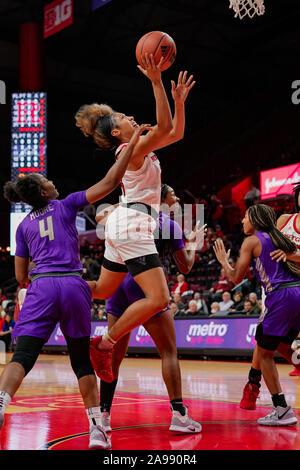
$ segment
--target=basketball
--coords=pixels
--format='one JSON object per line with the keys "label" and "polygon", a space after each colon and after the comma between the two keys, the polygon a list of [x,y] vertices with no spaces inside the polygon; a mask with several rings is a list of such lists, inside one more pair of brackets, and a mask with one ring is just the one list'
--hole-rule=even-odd
{"label": "basketball", "polygon": [[136,57],[138,62],[142,67],[142,58],[146,53],[153,54],[155,64],[158,64],[163,56],[163,60],[161,68],[162,71],[166,70],[174,63],[176,56],[177,51],[176,46],[174,41],[167,33],[159,31],[153,31],[148,33],[141,37],[137,44],[136,49]]}

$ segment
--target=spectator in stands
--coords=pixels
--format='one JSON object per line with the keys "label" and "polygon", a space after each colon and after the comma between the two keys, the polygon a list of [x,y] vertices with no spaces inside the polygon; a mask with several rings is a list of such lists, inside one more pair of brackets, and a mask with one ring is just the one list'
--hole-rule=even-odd
{"label": "spectator in stands", "polygon": [[260,308],[258,302],[257,294],[253,292],[252,291],[249,295],[249,301],[251,302],[253,309],[253,313],[258,314],[260,313]]}
{"label": "spectator in stands", "polygon": [[233,295],[233,300],[234,302],[230,308],[230,312],[235,313],[237,313],[244,310],[244,303],[243,296],[242,292],[238,291],[235,291]]}
{"label": "spectator in stands", "polygon": [[218,223],[215,227],[216,236],[219,238],[223,238],[222,239],[224,238],[224,233],[223,233],[220,225]]}
{"label": "spectator in stands", "polygon": [[222,300],[219,304],[220,308],[220,311],[224,312],[225,311],[229,311],[229,310],[232,306],[234,302],[233,301],[231,298],[231,296],[230,292],[226,291],[222,294]]}
{"label": "spectator in stands", "polygon": [[246,315],[251,315],[255,314],[253,306],[250,300],[245,300],[244,303],[244,311]]}
{"label": "spectator in stands", "polygon": [[244,198],[246,202],[246,206],[247,208],[254,204],[259,200],[261,194],[259,189],[254,186],[256,185],[252,184],[250,185],[250,189],[246,194]]}
{"label": "spectator in stands", "polygon": [[14,294],[14,297],[7,302],[5,308],[5,312],[9,314],[12,318],[14,316],[14,312],[17,302],[17,294]]}
{"label": "spectator in stands", "polygon": [[219,200],[216,194],[212,194],[211,198],[210,199],[210,206],[211,208],[210,213],[211,219],[214,224],[219,224],[220,218],[221,218],[223,214],[223,210],[221,200]]}
{"label": "spectator in stands", "polygon": [[84,238],[82,245],[80,248],[80,256],[81,258],[87,256],[89,256],[90,252],[90,244],[87,238]]}
{"label": "spectator in stands", "polygon": [[3,293],[2,288],[0,288],[0,305],[4,299],[5,301],[6,299],[6,297]]}
{"label": "spectator in stands", "polygon": [[11,339],[11,334],[13,329],[15,325],[15,323],[12,317],[12,316],[7,313],[6,313],[3,324],[2,329],[0,332],[0,340],[4,341],[6,348],[6,352],[10,351]]}
{"label": "spectator in stands", "polygon": [[190,300],[189,304],[188,309],[185,310],[184,315],[186,317],[197,317],[203,315],[204,313],[203,311],[199,311],[197,307],[197,304],[195,300]]}
{"label": "spectator in stands", "polygon": [[182,316],[183,315],[183,311],[179,309],[177,304],[175,302],[171,302],[170,305],[170,310],[172,313],[174,317]]}
{"label": "spectator in stands", "polygon": [[98,280],[98,279],[100,275],[101,265],[98,260],[99,259],[95,257],[95,253],[91,253],[90,255],[88,269],[87,268],[87,273],[88,279],[92,281],[94,280]]}
{"label": "spectator in stands", "polygon": [[185,280],[185,276],[183,274],[179,274],[177,277],[177,282],[172,289],[171,293],[177,293],[181,295],[190,288]]}
{"label": "spectator in stands", "polygon": [[233,284],[225,275],[225,271],[223,267],[220,272],[220,275],[216,283],[214,283],[210,289],[210,291],[212,295],[213,300],[221,299],[222,295],[225,291],[229,291],[233,288]]}
{"label": "spectator in stands", "polygon": [[219,312],[220,312],[220,306],[218,302],[213,302],[211,305],[210,310],[211,314],[215,314]]}
{"label": "spectator in stands", "polygon": [[185,308],[185,304],[182,299],[180,295],[176,293],[172,295],[173,301],[177,306],[179,310],[184,310]]}
{"label": "spectator in stands", "polygon": [[262,299],[260,299],[258,300],[259,310],[259,314],[263,313],[262,312],[263,307],[263,303]]}
{"label": "spectator in stands", "polygon": [[195,292],[193,296],[193,300],[196,301],[197,305],[197,308],[201,313],[208,314],[208,310],[207,305],[203,298],[201,298],[201,296],[200,292]]}
{"label": "spectator in stands", "polygon": [[99,320],[103,320],[103,321],[107,320],[107,315],[106,311],[102,308],[99,308],[98,312]]}

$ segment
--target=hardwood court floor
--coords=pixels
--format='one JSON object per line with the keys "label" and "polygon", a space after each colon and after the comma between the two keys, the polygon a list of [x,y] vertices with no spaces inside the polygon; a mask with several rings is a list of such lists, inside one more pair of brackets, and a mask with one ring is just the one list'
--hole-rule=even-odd
{"label": "hardwood court floor", "polygon": [[[180,363],[182,372],[183,396],[189,408],[189,414],[196,420],[200,421],[203,427],[202,433],[195,435],[180,435],[172,433],[168,430],[171,416],[169,402],[165,386],[160,373],[161,361],[155,358],[126,358],[123,363],[112,412],[112,450],[242,450],[300,450],[299,426],[272,428],[260,426],[256,423],[257,418],[266,415],[272,408],[269,393],[263,381],[256,411],[247,411],[239,409],[239,403],[250,366],[250,362],[211,361],[182,359]],[[70,367],[68,356],[59,354],[43,354],[18,391],[7,411],[5,423],[0,436],[1,449],[10,450],[84,450],[88,448],[88,423],[77,385],[77,381]],[[278,364],[281,381],[288,403],[293,407],[300,421],[300,377],[290,377],[291,366],[285,364]],[[4,367],[0,365],[0,372]]]}

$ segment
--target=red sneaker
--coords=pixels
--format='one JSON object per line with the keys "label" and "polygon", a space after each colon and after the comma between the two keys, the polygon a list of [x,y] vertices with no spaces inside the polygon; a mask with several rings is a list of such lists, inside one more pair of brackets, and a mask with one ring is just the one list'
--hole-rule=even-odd
{"label": "red sneaker", "polygon": [[99,349],[98,346],[102,339],[101,335],[90,340],[90,358],[94,369],[98,377],[106,382],[112,382],[114,379],[113,373],[111,365],[112,355],[112,350],[106,349]]}
{"label": "red sneaker", "polygon": [[296,367],[294,370],[289,373],[289,376],[300,376],[300,369],[299,371]]}
{"label": "red sneaker", "polygon": [[250,410],[255,410],[256,408],[256,401],[259,395],[259,388],[256,384],[250,383],[248,382],[244,388],[243,392],[243,396],[241,401],[240,404],[240,408]]}

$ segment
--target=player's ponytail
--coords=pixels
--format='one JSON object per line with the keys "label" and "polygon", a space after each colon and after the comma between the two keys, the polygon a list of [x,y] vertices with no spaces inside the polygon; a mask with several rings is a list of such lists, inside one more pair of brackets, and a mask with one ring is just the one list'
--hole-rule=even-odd
{"label": "player's ponytail", "polygon": [[[256,230],[268,233],[270,237],[276,248],[281,250],[288,254],[293,253],[298,249],[293,241],[276,228],[276,215],[274,210],[270,207],[266,205],[260,204],[249,206],[248,211],[248,217],[251,224]],[[291,261],[287,260],[284,264],[290,273],[299,277],[300,277],[300,271],[296,264]]]}
{"label": "player's ponytail", "polygon": [[43,198],[41,194],[42,186],[42,181],[39,175],[34,173],[31,173],[23,177],[19,177],[15,182],[9,181],[5,183],[3,193],[5,198],[9,201],[13,203],[22,202],[27,204],[33,207],[33,209],[38,209],[44,207],[48,202]]}
{"label": "player's ponytail", "polygon": [[16,203],[21,202],[21,198],[17,191],[16,187],[16,183],[13,182],[13,181],[9,181],[5,183],[3,192],[4,196],[8,201],[12,203]]}
{"label": "player's ponytail", "polygon": [[119,140],[113,136],[111,134],[112,129],[116,127],[113,110],[109,105],[93,103],[93,104],[81,106],[75,115],[76,126],[79,127],[85,136],[92,136],[95,142],[100,148],[109,149],[113,149],[119,144]]}

